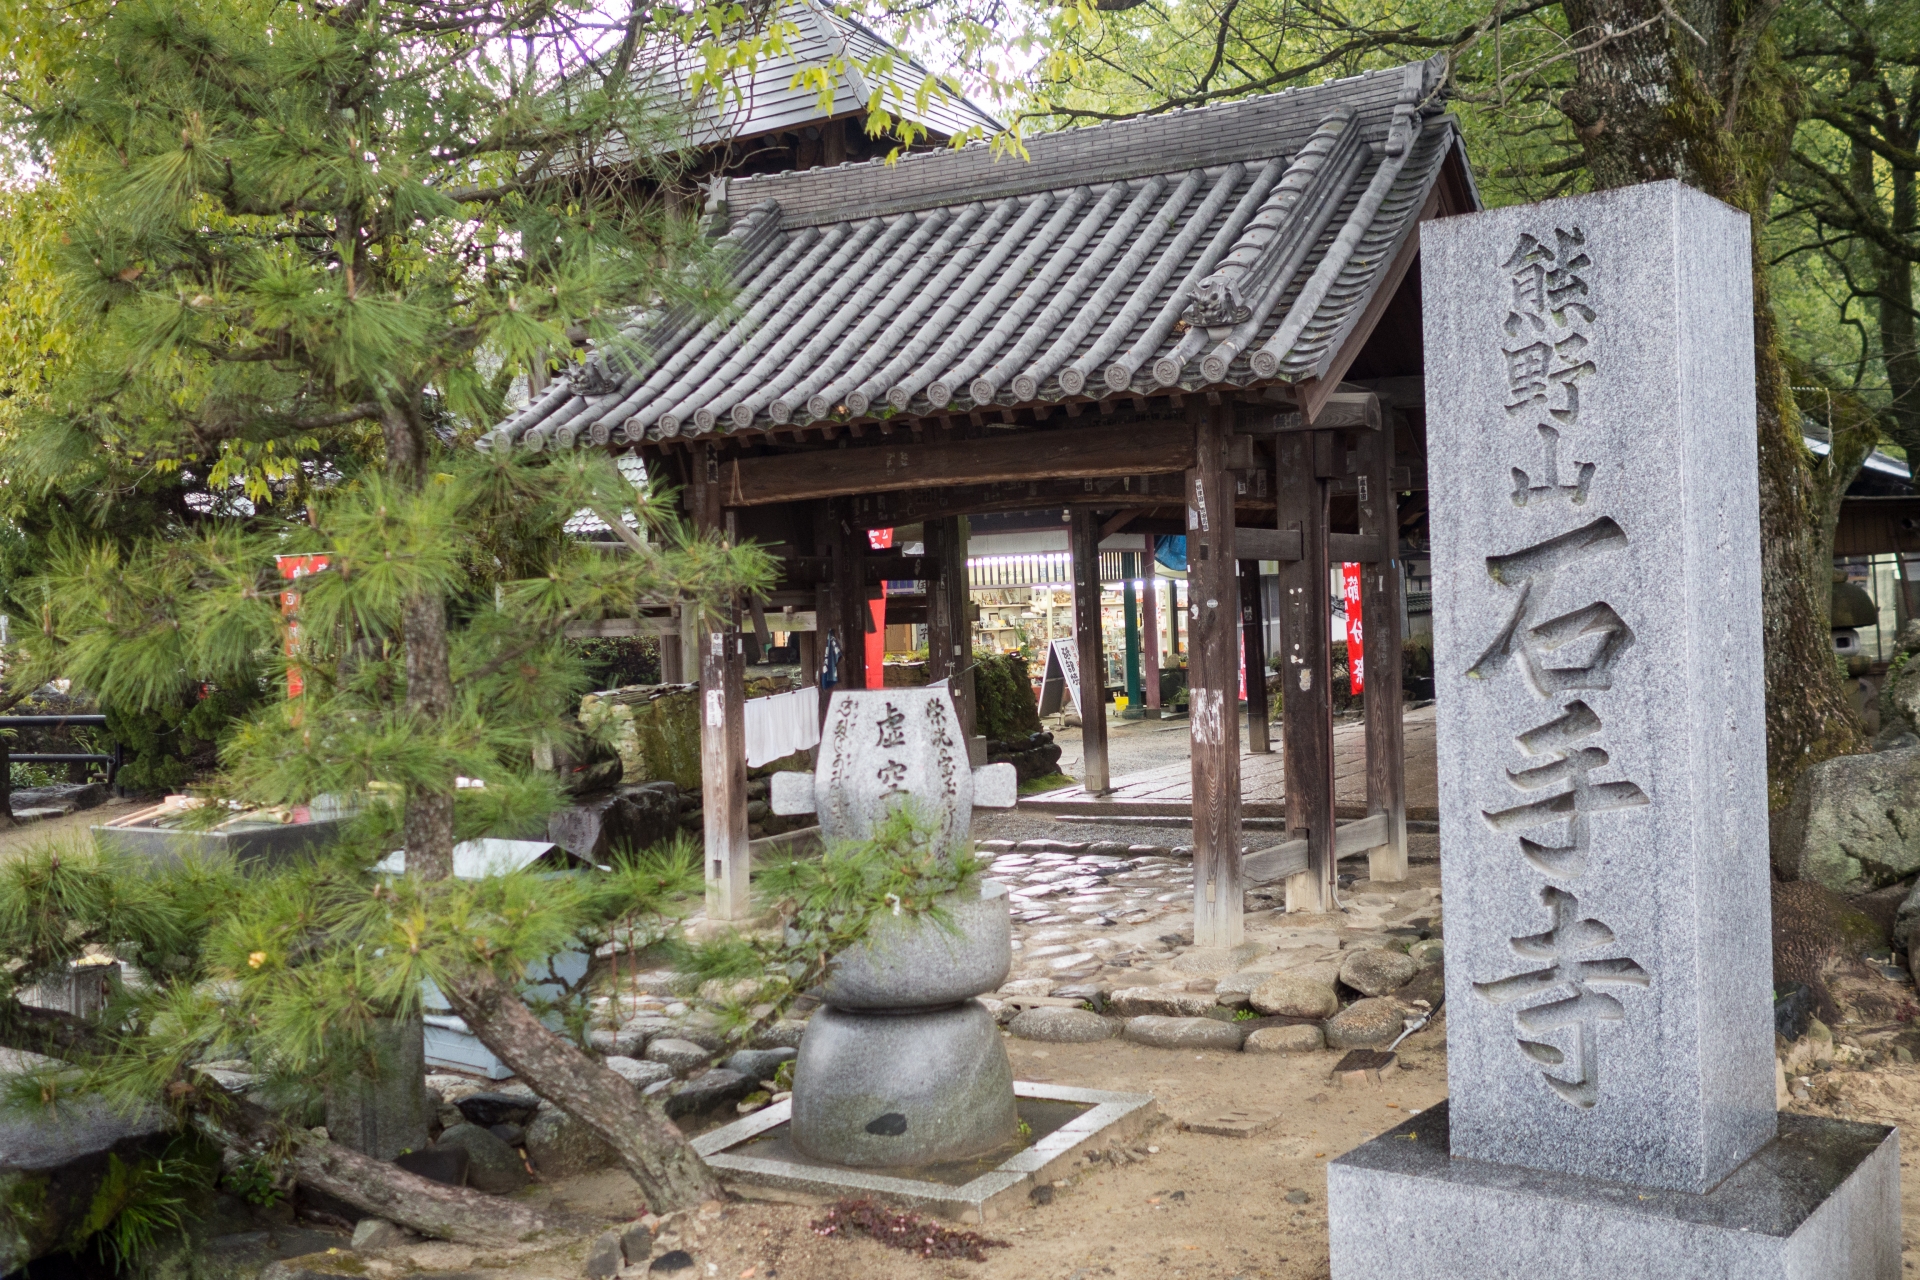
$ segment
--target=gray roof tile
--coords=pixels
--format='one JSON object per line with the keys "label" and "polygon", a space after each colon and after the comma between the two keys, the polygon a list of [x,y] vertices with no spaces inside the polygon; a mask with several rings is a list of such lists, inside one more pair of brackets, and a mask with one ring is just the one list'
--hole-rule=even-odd
{"label": "gray roof tile", "polygon": [[557,447],[745,430],[893,412],[924,413],[1039,401],[1323,377],[1409,236],[1458,133],[1453,120],[1421,111],[1435,68],[1418,64],[1286,94],[1031,139],[1031,161],[993,160],[985,147],[733,182],[729,204],[752,209],[728,232],[740,294],[728,314],[713,320],[685,312],[641,318],[569,378],[572,394],[548,393],[489,436],[490,446]]}

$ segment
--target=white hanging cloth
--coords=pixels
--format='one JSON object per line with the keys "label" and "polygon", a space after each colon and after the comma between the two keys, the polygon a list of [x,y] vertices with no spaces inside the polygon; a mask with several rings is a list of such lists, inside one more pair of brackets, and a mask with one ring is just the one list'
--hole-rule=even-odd
{"label": "white hanging cloth", "polygon": [[756,767],[814,746],[819,742],[819,691],[811,686],[749,700],[744,703],[745,714],[744,729],[746,760],[749,767]]}

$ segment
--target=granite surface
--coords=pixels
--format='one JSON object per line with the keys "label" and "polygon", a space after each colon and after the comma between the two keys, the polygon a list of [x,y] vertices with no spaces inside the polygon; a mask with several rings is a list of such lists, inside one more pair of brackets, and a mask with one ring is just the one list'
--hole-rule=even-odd
{"label": "granite surface", "polygon": [[841,1009],[900,1009],[951,1004],[995,989],[1005,980],[1012,964],[1009,900],[1005,884],[985,879],[976,895],[950,895],[940,902],[945,920],[926,915],[879,918],[861,945],[837,955],[822,992],[826,1003]]}
{"label": "granite surface", "polygon": [[1327,1170],[1332,1280],[1537,1280],[1538,1276],[1628,1277],[1649,1280],[1895,1280],[1900,1268],[1899,1136],[1893,1128],[1782,1113],[1777,1137],[1705,1194],[1645,1188],[1451,1156],[1448,1102],[1443,1102],[1332,1162]]}
{"label": "granite surface", "polygon": [[811,1018],[794,1071],[792,1135],[795,1146],[810,1157],[853,1168],[907,1167],[976,1156],[1012,1141],[1018,1123],[1011,1066],[996,1022],[977,1000],[969,1000],[950,1008],[901,1016],[843,1011],[828,1004]]}
{"label": "granite surface", "polygon": [[1425,223],[1422,237],[1433,552],[1435,664],[1449,1049],[1455,1151],[1477,1159],[1695,1192],[1713,1186],[1774,1135],[1768,880],[1749,229],[1747,216],[1671,181]]}

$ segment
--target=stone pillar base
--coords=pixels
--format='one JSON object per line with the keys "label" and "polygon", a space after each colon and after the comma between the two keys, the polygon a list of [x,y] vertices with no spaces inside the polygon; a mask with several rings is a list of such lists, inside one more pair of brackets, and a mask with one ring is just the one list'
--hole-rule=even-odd
{"label": "stone pillar base", "polygon": [[1781,1113],[1778,1137],[1706,1194],[1642,1188],[1517,1167],[1450,1158],[1447,1103],[1442,1103],[1332,1162],[1327,1175],[1332,1280],[1535,1280],[1547,1276],[1633,1277],[1642,1280],[1893,1280],[1902,1274],[1898,1136],[1893,1128]]}

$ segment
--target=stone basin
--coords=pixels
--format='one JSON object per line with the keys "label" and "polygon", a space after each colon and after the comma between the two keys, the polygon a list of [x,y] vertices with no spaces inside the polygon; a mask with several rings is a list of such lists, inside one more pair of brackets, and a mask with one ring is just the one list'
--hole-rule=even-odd
{"label": "stone basin", "polygon": [[810,1157],[850,1168],[911,1167],[969,1158],[997,1149],[1015,1138],[1018,1122],[1011,1065],[997,1023],[977,1000],[944,1008],[901,1015],[823,1008],[811,1019],[795,1066],[791,1135],[795,1146]]}
{"label": "stone basin", "polygon": [[996,880],[982,879],[978,896],[951,895],[940,902],[948,918],[944,923],[924,916],[880,918],[863,944],[837,956],[822,993],[826,1003],[844,1011],[921,1008],[958,1003],[980,993],[997,989],[1006,979],[1011,968],[1011,932],[1007,886]]}

